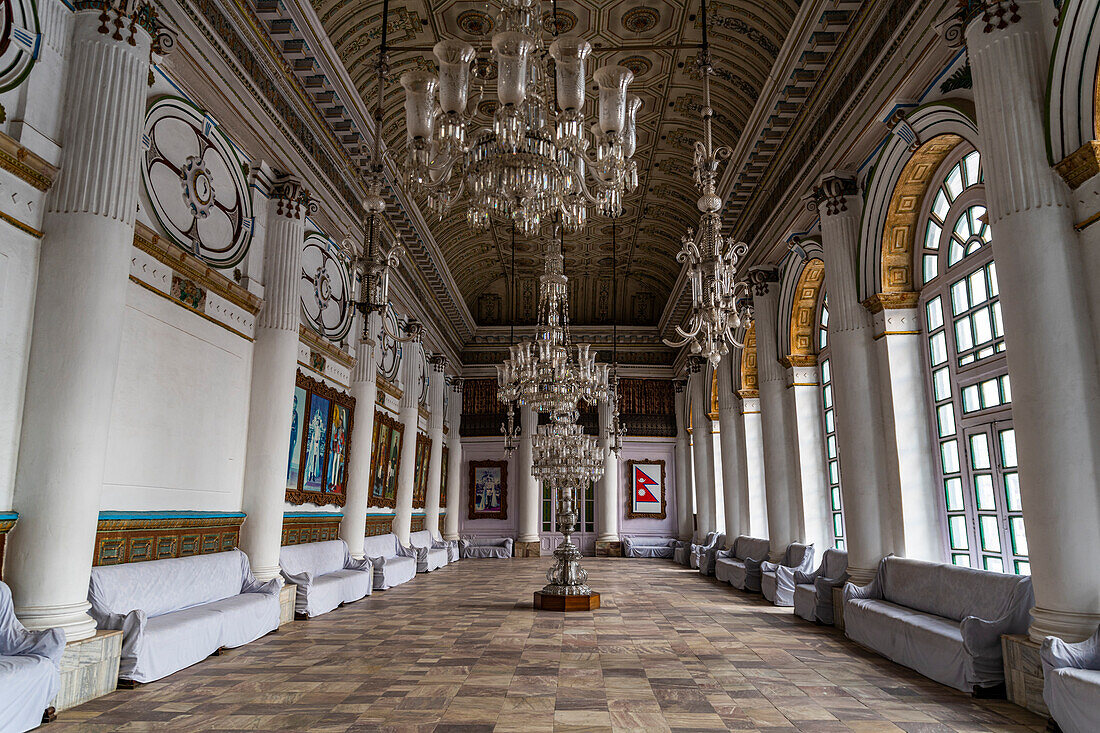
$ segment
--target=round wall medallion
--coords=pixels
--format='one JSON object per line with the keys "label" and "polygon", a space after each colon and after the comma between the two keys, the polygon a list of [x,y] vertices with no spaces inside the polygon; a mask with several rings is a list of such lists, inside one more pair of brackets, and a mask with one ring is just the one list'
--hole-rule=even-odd
{"label": "round wall medallion", "polygon": [[477,10],[468,9],[461,12],[457,17],[458,26],[461,31],[467,34],[477,36],[482,36],[490,34],[494,27],[494,21],[487,13]]}
{"label": "round wall medallion", "polygon": [[[557,35],[570,33],[577,26],[577,18],[576,14],[570,11],[562,9],[557,9],[556,13],[557,17]],[[554,12],[547,12],[543,14],[543,26],[545,31],[553,34],[555,31]]]}
{"label": "round wall medallion", "polygon": [[661,18],[658,11],[650,7],[638,7],[630,10],[623,14],[622,21],[624,28],[629,31],[635,33],[643,33],[655,28]]}
{"label": "round wall medallion", "polygon": [[640,56],[630,56],[621,60],[619,64],[625,67],[631,71],[636,79],[645,75],[652,69],[652,62],[644,57]]}
{"label": "round wall medallion", "polygon": [[[396,380],[402,353],[401,345],[394,339],[389,336],[386,329],[379,329],[378,342],[378,373],[385,379],[392,383]],[[386,324],[390,333],[399,333],[397,320],[390,307],[385,314]]]}
{"label": "round wall medallion", "polygon": [[216,268],[229,268],[240,262],[247,252],[253,229],[252,209],[244,171],[244,162],[233,147],[202,112],[181,99],[168,97],[156,101],[148,110],[143,139],[145,148],[142,164],[142,177],[153,214],[169,238],[176,244]]}
{"label": "round wall medallion", "polygon": [[351,280],[343,259],[326,237],[316,232],[312,232],[306,236],[302,254],[302,270],[300,286],[300,296],[303,313],[310,327],[333,342],[340,342],[350,330],[354,312],[351,302]]}
{"label": "round wall medallion", "polygon": [[39,25],[34,3],[30,0],[0,0],[1,5],[0,10],[0,93],[14,88],[24,81],[34,63],[40,42]]}

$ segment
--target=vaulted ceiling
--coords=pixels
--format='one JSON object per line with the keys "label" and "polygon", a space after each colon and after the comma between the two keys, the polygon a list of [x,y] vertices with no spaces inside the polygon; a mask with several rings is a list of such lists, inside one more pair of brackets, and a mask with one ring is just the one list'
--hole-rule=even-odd
{"label": "vaulted ceiling", "polygon": [[[697,3],[668,0],[558,0],[558,13],[563,31],[585,37],[595,48],[588,73],[607,63],[622,63],[636,73],[631,90],[643,99],[638,128],[639,189],[625,199],[624,215],[617,220],[618,302],[612,307],[612,222],[592,214],[585,232],[565,239],[566,274],[570,276],[575,324],[623,323],[656,325],[682,267],[674,260],[685,229],[698,223],[691,169],[694,142],[700,137],[701,80],[695,61],[702,28]],[[733,147],[746,124],[798,10],[798,0],[714,0],[707,6],[716,74],[712,82],[716,143]],[[510,284],[514,283],[518,322],[533,322],[542,242],[517,240],[515,279],[511,277],[510,231],[499,227],[485,234],[474,233],[466,224],[461,205],[430,228],[462,295],[479,325],[509,323]],[[375,99],[375,65],[381,29],[382,0],[313,0],[313,9],[362,98],[372,107]],[[493,11],[483,2],[460,0],[391,0],[388,39],[393,46],[426,48],[443,38],[459,37],[476,45],[491,29]],[[392,53],[384,101],[384,141],[396,161],[404,158],[403,93],[396,79],[408,68],[435,68],[430,51],[406,50]],[[475,124],[489,124],[494,90],[488,89]],[[551,4],[544,1],[545,19],[550,20]],[[592,94],[589,113],[595,115]]]}

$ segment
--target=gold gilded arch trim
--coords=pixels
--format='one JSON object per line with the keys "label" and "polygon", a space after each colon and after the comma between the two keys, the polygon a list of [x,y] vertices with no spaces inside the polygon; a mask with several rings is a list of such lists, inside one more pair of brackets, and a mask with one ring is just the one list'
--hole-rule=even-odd
{"label": "gold gilded arch trim", "polygon": [[824,262],[819,259],[812,259],[805,264],[797,282],[792,307],[789,338],[790,352],[788,357],[792,364],[796,361],[795,357],[813,357],[816,353],[814,338],[817,320],[817,308],[824,281]]}
{"label": "gold gilded arch trim", "polygon": [[755,325],[753,321],[747,328],[741,355],[741,374],[739,395],[743,398],[757,398],[759,388],[758,379]]}
{"label": "gold gilded arch trim", "polygon": [[882,275],[881,290],[883,295],[915,293],[919,288],[914,278],[914,249],[920,222],[920,213],[935,172],[954,148],[964,139],[956,134],[942,134],[922,144],[905,165],[895,187],[888,207],[881,250],[882,254],[881,271]]}

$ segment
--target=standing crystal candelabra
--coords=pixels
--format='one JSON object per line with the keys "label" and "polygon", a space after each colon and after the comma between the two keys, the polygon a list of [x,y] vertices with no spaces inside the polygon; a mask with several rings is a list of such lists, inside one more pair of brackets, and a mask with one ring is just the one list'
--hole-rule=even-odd
{"label": "standing crystal candelabra", "polygon": [[577,517],[577,497],[578,489],[575,487],[559,488],[556,515],[557,530],[563,535],[563,540],[554,551],[555,563],[546,573],[547,585],[543,587],[542,592],[553,595],[580,596],[589,595],[593,592],[587,584],[588,572],[580,566],[581,552],[572,539]]}

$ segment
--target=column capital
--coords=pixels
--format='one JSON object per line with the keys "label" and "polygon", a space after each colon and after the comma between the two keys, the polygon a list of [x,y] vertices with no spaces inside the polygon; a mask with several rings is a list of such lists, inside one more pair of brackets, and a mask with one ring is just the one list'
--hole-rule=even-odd
{"label": "column capital", "polygon": [[806,206],[812,211],[818,211],[823,202],[825,206],[824,216],[834,216],[848,211],[847,198],[858,195],[859,190],[855,177],[851,174],[843,172],[832,172],[822,176],[817,186],[811,192]]}
{"label": "column capital", "polygon": [[318,205],[300,179],[290,174],[278,174],[273,181],[271,188],[271,196],[276,202],[276,215],[294,219],[300,218],[303,214],[308,215],[317,211]]}
{"label": "column capital", "polygon": [[112,40],[123,41],[132,46],[136,44],[136,33],[139,28],[143,29],[152,37],[156,37],[160,26],[155,8],[152,3],[141,0],[76,0],[73,5],[75,11],[99,11],[99,33],[109,36]]}
{"label": "column capital", "polygon": [[984,23],[983,33],[1006,29],[1009,25],[1019,22],[1021,18],[1018,12],[1019,8],[1016,0],[958,0],[958,9],[949,22],[956,23],[964,29],[977,19]]}
{"label": "column capital", "polygon": [[449,362],[448,358],[441,354],[432,354],[429,358],[429,362],[434,372],[439,373],[444,372]]}
{"label": "column capital", "polygon": [[459,376],[446,376],[446,384],[455,392],[462,393],[464,378]]}
{"label": "column capital", "polygon": [[687,385],[687,380],[682,378],[673,380],[674,389],[677,394],[681,394],[685,392]]}
{"label": "column capital", "polygon": [[699,356],[693,356],[690,356],[687,361],[687,369],[689,375],[694,375],[700,373],[705,362],[705,359]]}
{"label": "column capital", "polygon": [[752,288],[754,295],[761,296],[767,295],[769,291],[769,283],[779,283],[779,274],[776,268],[768,266],[759,266],[750,268],[746,278],[747,282]]}

